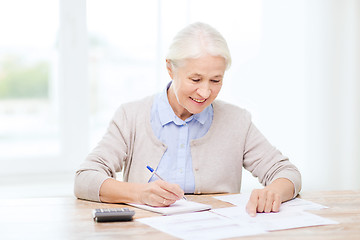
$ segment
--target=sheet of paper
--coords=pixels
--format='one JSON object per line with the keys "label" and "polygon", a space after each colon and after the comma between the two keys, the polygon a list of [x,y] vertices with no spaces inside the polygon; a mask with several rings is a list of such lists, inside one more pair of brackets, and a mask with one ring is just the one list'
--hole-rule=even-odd
{"label": "sheet of paper", "polygon": [[[317,210],[325,208],[327,208],[326,206],[302,199],[298,198],[296,198],[282,204],[280,210],[290,208],[290,209],[307,210]],[[234,205],[238,206],[242,206],[245,208],[248,201],[250,197],[250,193],[242,193],[240,194],[236,194],[220,196],[214,197],[217,199],[231,203]]]}
{"label": "sheet of paper", "polygon": [[174,215],[139,219],[137,221],[141,222],[162,231],[182,239],[219,239],[252,235],[259,234],[263,234],[269,231],[324,225],[337,224],[338,222],[315,215],[304,211],[325,208],[325,206],[301,199],[295,199],[282,204],[279,213],[259,213],[254,217],[250,217],[247,213],[245,208],[250,196],[250,192],[245,194],[237,194],[214,197],[217,199],[231,203],[238,206],[233,207],[214,209],[209,211]]}
{"label": "sheet of paper", "polygon": [[146,224],[152,227],[181,239],[220,239],[254,235],[267,233],[264,230],[253,226],[251,227],[247,224],[243,222],[237,222],[208,211],[206,212],[202,212],[182,214],[167,216],[154,217],[138,219],[136,221]]}
{"label": "sheet of paper", "polygon": [[326,208],[328,208],[328,207],[323,205],[306,200],[298,198],[296,198],[289,201],[282,203],[280,210],[289,208],[293,209],[304,210],[318,210]]}
{"label": "sheet of paper", "polygon": [[169,215],[183,213],[187,213],[191,212],[202,211],[211,209],[211,206],[209,205],[204,204],[191,201],[182,199],[180,200],[179,200],[173,204],[167,207],[154,207],[146,205],[134,204],[129,204],[129,205],[143,209],[163,214],[164,215]]}
{"label": "sheet of paper", "polygon": [[250,197],[250,193],[243,193],[239,194],[233,194],[221,196],[219,196],[213,197],[217,199],[218,199],[222,201],[228,202],[236,206],[243,206],[245,207]]}
{"label": "sheet of paper", "polygon": [[297,228],[322,225],[337,224],[337,222],[332,220],[321,217],[295,208],[293,209],[289,208],[281,210],[277,213],[257,213],[256,217],[250,217],[243,206],[241,207],[235,207],[223,208],[211,210],[211,212],[215,213],[233,220],[236,222],[242,223],[269,231],[281,230],[286,229]]}

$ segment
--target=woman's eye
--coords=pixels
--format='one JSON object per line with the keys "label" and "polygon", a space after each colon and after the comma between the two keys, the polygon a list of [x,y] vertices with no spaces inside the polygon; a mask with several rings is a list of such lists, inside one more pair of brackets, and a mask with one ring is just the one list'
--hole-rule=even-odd
{"label": "woman's eye", "polygon": [[200,79],[192,79],[192,81],[196,82],[200,81]]}
{"label": "woman's eye", "polygon": [[222,80],[210,80],[215,83],[218,83]]}

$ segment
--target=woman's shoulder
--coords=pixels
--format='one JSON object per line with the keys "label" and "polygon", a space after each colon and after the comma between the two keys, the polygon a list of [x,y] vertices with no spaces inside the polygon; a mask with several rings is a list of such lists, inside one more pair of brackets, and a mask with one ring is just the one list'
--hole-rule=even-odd
{"label": "woman's shoulder", "polygon": [[148,108],[152,105],[155,95],[151,95],[151,96],[144,97],[144,98],[128,102],[121,104],[119,108],[122,108],[131,111],[142,111]]}
{"label": "woman's shoulder", "polygon": [[221,100],[217,100],[213,102],[213,108],[214,112],[212,126],[212,130],[213,134],[219,134],[216,136],[224,136],[233,137],[237,136],[241,138],[245,136],[252,123],[251,116],[249,112],[245,109],[234,104],[230,103]]}
{"label": "woman's shoulder", "polygon": [[216,100],[213,102],[214,114],[219,115],[224,118],[228,118],[233,119],[235,118],[239,120],[240,119],[251,121],[251,116],[250,112],[246,110],[246,109],[234,104],[230,103],[220,100]]}
{"label": "woman's shoulder", "polygon": [[150,112],[152,104],[154,100],[155,95],[150,95],[152,96],[148,96],[141,99],[128,102],[121,104],[116,111],[115,114],[114,118],[121,118],[125,117],[128,118],[132,118],[134,117],[138,119],[144,115],[145,115]]}

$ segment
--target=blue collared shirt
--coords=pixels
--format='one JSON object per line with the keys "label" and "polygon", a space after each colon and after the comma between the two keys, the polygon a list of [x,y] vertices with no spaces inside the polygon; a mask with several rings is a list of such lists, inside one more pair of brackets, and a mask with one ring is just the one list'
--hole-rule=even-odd
{"label": "blue collared shirt", "polygon": [[[213,109],[211,104],[201,112],[193,115],[186,119],[185,121],[177,117],[169,103],[167,96],[167,91],[171,84],[171,81],[165,90],[158,94],[155,98],[151,111],[151,125],[156,137],[162,142],[167,145],[167,149],[162,158],[156,170],[156,171],[165,181],[178,184],[183,189],[185,193],[194,193],[195,187],[195,183],[192,165],[192,159],[190,149],[190,142],[191,140],[200,138],[207,133],[211,125],[213,117]],[[158,179],[157,178],[154,174],[149,181],[150,182]]]}

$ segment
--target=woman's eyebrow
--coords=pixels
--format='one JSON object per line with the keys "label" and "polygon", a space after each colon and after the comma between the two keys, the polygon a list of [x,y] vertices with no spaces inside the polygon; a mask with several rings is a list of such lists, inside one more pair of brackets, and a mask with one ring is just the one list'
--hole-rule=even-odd
{"label": "woman's eyebrow", "polygon": [[222,78],[224,76],[222,75],[216,75],[213,77],[218,78]]}
{"label": "woman's eyebrow", "polygon": [[[192,73],[188,76],[197,77],[203,77],[203,75],[198,73]],[[223,75],[219,74],[220,75],[216,75],[210,78],[223,78]]]}
{"label": "woman's eyebrow", "polygon": [[197,76],[201,77],[202,75],[198,73],[192,73],[189,75],[193,76]]}

